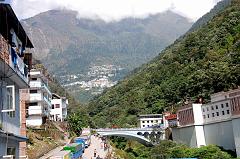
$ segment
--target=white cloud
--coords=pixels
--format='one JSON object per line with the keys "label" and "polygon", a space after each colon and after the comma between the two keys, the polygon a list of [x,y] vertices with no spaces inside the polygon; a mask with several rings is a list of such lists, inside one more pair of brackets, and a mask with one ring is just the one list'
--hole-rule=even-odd
{"label": "white cloud", "polygon": [[52,9],[65,8],[78,11],[80,17],[86,17],[90,18],[99,17],[107,21],[116,20],[126,17],[131,16],[140,17],[165,11],[166,9],[171,9],[188,17],[193,20],[196,20],[210,10],[219,0],[12,0],[11,4],[17,15],[21,19],[31,17],[39,13]]}

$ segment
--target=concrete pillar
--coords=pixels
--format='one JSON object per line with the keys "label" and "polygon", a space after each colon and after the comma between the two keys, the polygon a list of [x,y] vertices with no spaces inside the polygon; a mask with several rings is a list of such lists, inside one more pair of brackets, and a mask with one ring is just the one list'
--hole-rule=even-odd
{"label": "concrete pillar", "polygon": [[232,120],[232,124],[234,139],[235,145],[237,156],[238,157],[240,157],[240,124],[239,124],[240,122],[240,118],[237,118]]}
{"label": "concrete pillar", "polygon": [[203,124],[202,108],[202,104],[194,104],[192,105],[193,107],[194,120],[194,124],[196,135],[197,148],[198,147],[205,146],[206,144],[204,131]]}

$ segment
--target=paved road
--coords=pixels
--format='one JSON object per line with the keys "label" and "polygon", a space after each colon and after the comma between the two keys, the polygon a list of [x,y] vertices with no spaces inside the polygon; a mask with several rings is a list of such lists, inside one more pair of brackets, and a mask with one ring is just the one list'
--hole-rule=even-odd
{"label": "paved road", "polygon": [[[103,147],[103,143],[101,139],[92,135],[91,138],[91,145],[87,148],[86,148],[84,153],[83,155],[83,159],[94,159],[97,157],[94,157],[94,151],[96,148],[96,154],[97,152],[96,156],[100,155],[98,156],[103,159],[106,157],[108,150],[104,151]],[[61,151],[63,148],[63,146],[60,146],[52,150],[40,158],[41,159],[47,159],[54,154],[56,154],[56,153]]]}
{"label": "paved road", "polygon": [[60,146],[52,150],[40,158],[38,159],[47,159],[52,156],[52,155],[58,153],[56,152],[60,152],[63,148],[63,146]]}
{"label": "paved road", "polygon": [[96,137],[92,135],[91,140],[91,144],[87,149],[86,148],[84,153],[83,155],[83,159],[94,159],[97,157],[94,158],[94,150],[96,149],[97,154],[96,156],[100,155],[99,156],[99,157],[104,159],[105,158],[107,154],[107,150],[105,151],[104,152],[102,140],[97,137]]}

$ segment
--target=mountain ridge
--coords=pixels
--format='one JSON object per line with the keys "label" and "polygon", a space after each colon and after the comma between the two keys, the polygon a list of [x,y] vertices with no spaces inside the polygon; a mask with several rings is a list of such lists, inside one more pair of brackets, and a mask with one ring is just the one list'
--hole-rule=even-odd
{"label": "mountain ridge", "polygon": [[[160,14],[152,16],[152,14],[149,18],[141,19],[127,18],[120,21],[107,23],[102,20],[98,20],[94,21],[89,19],[77,18],[77,11],[61,10],[52,10],[40,14],[36,16],[22,21],[23,25],[35,44],[36,52],[42,52],[39,55],[35,54],[38,60],[42,60],[45,65],[50,68],[49,71],[56,72],[56,70],[49,64],[52,63],[51,58],[55,50],[59,54],[72,49],[78,51],[77,55],[86,53],[91,54],[96,57],[96,53],[94,54],[95,49],[99,49],[103,52],[102,57],[106,58],[105,51],[107,54],[114,54],[120,56],[127,51],[123,49],[123,46],[130,47],[125,41],[125,39],[130,39],[129,42],[135,47],[139,47],[134,41],[138,40],[144,44],[140,45],[152,45],[145,42],[146,41],[160,41],[155,43],[154,46],[148,48],[156,48],[156,51],[150,51],[145,55],[146,57],[142,60],[149,60],[157,54],[167,44],[174,40],[183,33],[188,30],[191,24],[183,17],[172,12],[167,12],[171,20],[169,20]],[[159,29],[163,24],[155,25],[159,23],[155,20],[160,17],[159,21],[164,21],[165,25],[162,29]],[[176,27],[172,24],[169,27],[166,21],[169,23],[179,23],[178,27]],[[114,42],[118,44],[120,49],[113,48]],[[170,34],[166,36],[162,33],[164,29]],[[139,50],[134,50],[134,48],[130,48],[131,52],[140,51],[143,47]],[[133,58],[136,58],[137,54],[135,53]],[[141,64],[144,62],[138,61],[136,62]],[[30,36],[34,34],[38,36]],[[90,64],[90,60],[86,60]],[[161,38],[158,37],[161,33]],[[109,43],[111,47],[108,47]],[[91,47],[96,47],[91,49]],[[157,29],[154,26],[159,28]],[[162,30],[162,32],[158,31]],[[94,61],[93,57],[92,61]],[[122,61],[124,61],[123,57]],[[148,55],[153,54],[155,55]]]}

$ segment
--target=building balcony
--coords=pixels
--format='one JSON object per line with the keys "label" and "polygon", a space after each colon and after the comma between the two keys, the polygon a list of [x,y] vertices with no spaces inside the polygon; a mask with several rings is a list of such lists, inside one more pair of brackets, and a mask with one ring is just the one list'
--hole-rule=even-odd
{"label": "building balcony", "polygon": [[49,116],[49,111],[45,110],[42,106],[35,105],[37,106],[29,106],[28,111],[27,109],[28,112],[29,117],[31,115],[38,115],[45,116]]}
{"label": "building balcony", "polygon": [[45,92],[49,94],[51,94],[51,93],[47,85],[44,83],[40,81],[30,81],[29,84],[31,88],[37,88],[41,89]]}
{"label": "building balcony", "polygon": [[35,94],[30,94],[30,100],[29,98],[30,102],[35,102],[44,100],[43,99],[43,97],[41,93],[33,93]]}
{"label": "building balcony", "polygon": [[24,62],[20,56],[11,48],[1,35],[0,36],[0,69],[2,74],[3,74],[19,85],[20,88],[27,88],[28,86],[28,67]]}
{"label": "building balcony", "polygon": [[43,114],[43,111],[42,106],[29,106],[28,111],[28,115],[39,115]]}

